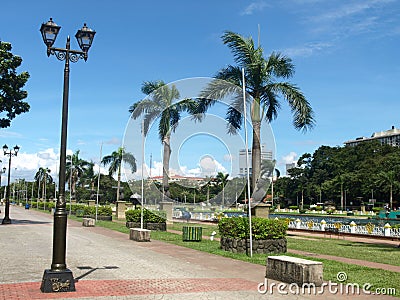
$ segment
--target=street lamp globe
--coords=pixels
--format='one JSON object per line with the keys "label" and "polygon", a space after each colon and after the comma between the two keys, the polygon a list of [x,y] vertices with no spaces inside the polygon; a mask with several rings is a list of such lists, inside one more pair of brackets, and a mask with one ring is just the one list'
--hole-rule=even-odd
{"label": "street lamp globe", "polygon": [[17,144],[15,147],[14,145],[14,149],[13,147],[15,153],[15,157],[16,156],[20,148]]}
{"label": "street lamp globe", "polygon": [[[49,49],[53,45],[60,30],[61,26],[59,26],[55,23],[53,21],[51,17],[50,20],[45,23],[42,23],[40,30],[44,42],[47,46]],[[48,53],[49,57],[50,53]]]}
{"label": "street lamp globe", "polygon": [[86,23],[84,23],[84,26],[80,29],[77,32],[75,36],[79,45],[79,46],[83,52],[87,53],[89,50],[91,46],[96,32],[91,29],[87,27]]}

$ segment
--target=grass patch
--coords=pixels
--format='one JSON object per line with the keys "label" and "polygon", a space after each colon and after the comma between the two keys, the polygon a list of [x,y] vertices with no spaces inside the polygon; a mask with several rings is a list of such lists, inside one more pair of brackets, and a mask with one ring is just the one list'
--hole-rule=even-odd
{"label": "grass patch", "polygon": [[400,260],[399,249],[392,245],[376,244],[347,241],[343,239],[330,239],[313,237],[313,240],[292,238],[287,236],[288,244],[288,248],[298,250],[321,254],[364,260],[374,262],[400,266]]}

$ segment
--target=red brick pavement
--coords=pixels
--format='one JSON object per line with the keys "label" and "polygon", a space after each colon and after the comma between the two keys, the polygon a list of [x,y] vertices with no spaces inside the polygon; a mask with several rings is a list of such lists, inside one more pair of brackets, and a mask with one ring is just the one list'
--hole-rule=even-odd
{"label": "red brick pavement", "polygon": [[208,292],[227,291],[253,291],[257,290],[257,285],[253,282],[241,279],[231,278],[176,278],[174,279],[145,279],[123,280],[82,280],[75,283],[76,288],[76,292],[50,293],[42,293],[40,290],[40,282],[32,282],[4,284],[0,284],[0,299],[16,300],[37,299],[49,299],[95,297],[106,296],[110,297],[114,296],[170,294]]}

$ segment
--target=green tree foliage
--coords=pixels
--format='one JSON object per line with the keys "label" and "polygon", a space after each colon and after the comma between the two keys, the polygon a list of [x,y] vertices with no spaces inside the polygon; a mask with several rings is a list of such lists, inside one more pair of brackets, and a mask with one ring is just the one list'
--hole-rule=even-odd
{"label": "green tree foliage", "polygon": [[400,148],[387,145],[382,145],[376,141],[362,143],[353,147],[338,147],[320,146],[312,155],[307,153],[301,156],[296,167],[288,171],[290,178],[279,178],[275,186],[275,191],[282,197],[293,203],[297,199],[301,199],[301,191],[307,204],[314,204],[318,202],[330,201],[340,207],[342,199],[346,197],[348,205],[351,201],[354,205],[366,202],[373,196],[378,202],[393,203],[400,197]]}
{"label": "green tree foliage", "polygon": [[5,128],[11,126],[11,120],[15,118],[18,115],[29,111],[30,107],[28,103],[23,101],[21,101],[27,97],[27,92],[23,88],[29,77],[29,72],[23,72],[18,74],[16,70],[22,63],[22,58],[11,53],[12,47],[10,43],[0,41],[0,128]]}

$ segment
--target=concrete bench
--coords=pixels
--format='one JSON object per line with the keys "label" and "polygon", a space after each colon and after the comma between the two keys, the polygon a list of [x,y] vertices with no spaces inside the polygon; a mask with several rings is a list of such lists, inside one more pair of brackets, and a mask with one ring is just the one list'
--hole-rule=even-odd
{"label": "concrete bench", "polygon": [[315,286],[321,286],[323,282],[323,266],[321,262],[318,262],[304,259],[287,256],[269,256],[267,259],[267,266],[266,277],[272,279],[288,283],[295,283],[299,285],[306,283],[315,284]]}
{"label": "concrete bench", "polygon": [[149,242],[150,240],[150,234],[151,230],[144,229],[138,228],[130,228],[130,240],[132,240],[140,242]]}
{"label": "concrete bench", "polygon": [[95,225],[95,219],[91,218],[83,218],[82,222],[82,226],[87,227],[94,227]]}

